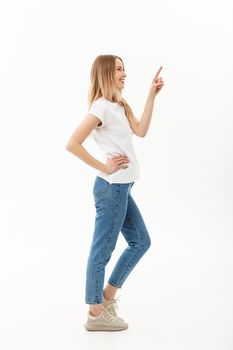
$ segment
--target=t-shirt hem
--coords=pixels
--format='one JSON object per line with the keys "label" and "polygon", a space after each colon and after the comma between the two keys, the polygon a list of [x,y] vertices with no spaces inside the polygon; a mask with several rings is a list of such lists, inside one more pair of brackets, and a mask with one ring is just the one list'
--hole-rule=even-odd
{"label": "t-shirt hem", "polygon": [[134,177],[129,178],[120,180],[118,180],[110,179],[112,178],[108,175],[104,174],[100,172],[96,174],[98,175],[96,176],[98,176],[102,178],[107,181],[107,182],[111,184],[116,183],[123,183],[121,184],[131,183],[136,181],[139,180],[139,175]]}

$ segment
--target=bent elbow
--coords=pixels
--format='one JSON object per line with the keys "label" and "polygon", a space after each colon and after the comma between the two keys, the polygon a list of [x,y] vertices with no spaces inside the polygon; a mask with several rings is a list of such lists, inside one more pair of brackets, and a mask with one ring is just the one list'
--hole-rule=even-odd
{"label": "bent elbow", "polygon": [[65,148],[68,152],[69,151],[71,150],[71,147],[68,143]]}
{"label": "bent elbow", "polygon": [[70,152],[72,152],[74,150],[75,146],[77,147],[77,145],[72,144],[74,143],[68,143],[66,146],[66,150]]}
{"label": "bent elbow", "polygon": [[76,142],[68,142],[66,146],[66,150],[70,152],[74,152],[75,151],[79,148],[80,148],[81,144],[82,143]]}

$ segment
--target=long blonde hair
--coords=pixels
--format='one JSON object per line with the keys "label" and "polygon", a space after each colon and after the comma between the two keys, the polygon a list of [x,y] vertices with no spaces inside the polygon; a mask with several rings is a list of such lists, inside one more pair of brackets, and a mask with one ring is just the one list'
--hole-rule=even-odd
{"label": "long blonde hair", "polygon": [[90,108],[91,104],[98,98],[103,97],[112,102],[116,102],[120,105],[124,107],[125,112],[126,116],[130,122],[133,115],[132,109],[123,97],[121,97],[115,86],[114,80],[115,68],[115,62],[116,58],[120,59],[124,67],[123,60],[119,56],[113,55],[98,55],[92,65],[90,75],[90,85],[88,95],[88,107]]}

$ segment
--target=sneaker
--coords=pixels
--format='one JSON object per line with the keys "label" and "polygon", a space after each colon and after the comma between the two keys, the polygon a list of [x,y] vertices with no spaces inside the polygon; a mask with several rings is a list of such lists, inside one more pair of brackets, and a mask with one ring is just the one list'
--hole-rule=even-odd
{"label": "sneaker", "polygon": [[117,299],[108,300],[104,298],[104,295],[103,297],[103,306],[111,315],[116,316],[117,316],[117,308],[118,310],[117,303]]}
{"label": "sneaker", "polygon": [[119,331],[124,330],[128,328],[128,324],[118,317],[116,316],[111,315],[109,312],[104,309],[103,309],[102,313],[98,316],[92,316],[88,311],[88,318],[86,324],[83,326],[89,331]]}

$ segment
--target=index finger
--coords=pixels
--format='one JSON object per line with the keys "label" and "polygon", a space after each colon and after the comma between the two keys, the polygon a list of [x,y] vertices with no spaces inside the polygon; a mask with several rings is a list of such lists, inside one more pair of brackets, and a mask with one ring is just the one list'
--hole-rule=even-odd
{"label": "index finger", "polygon": [[158,77],[162,69],[162,67],[161,65],[155,76],[153,80],[157,80]]}

